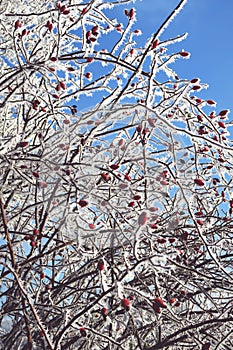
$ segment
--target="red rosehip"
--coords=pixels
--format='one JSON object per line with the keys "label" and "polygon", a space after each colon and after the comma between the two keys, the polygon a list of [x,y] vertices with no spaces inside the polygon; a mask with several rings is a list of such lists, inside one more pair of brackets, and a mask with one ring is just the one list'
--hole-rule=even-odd
{"label": "red rosehip", "polygon": [[158,40],[156,39],[152,44],[152,49],[155,49],[158,45]]}
{"label": "red rosehip", "polygon": [[26,141],[22,141],[18,143],[18,146],[23,148],[28,146],[28,142]]}
{"label": "red rosehip", "polygon": [[155,305],[162,308],[167,308],[167,305],[166,304],[161,298],[157,297],[154,299],[154,305]]}
{"label": "red rosehip", "polygon": [[20,20],[17,20],[15,23],[15,29],[17,29],[21,27],[21,23]]}
{"label": "red rosehip", "polygon": [[127,298],[123,298],[121,301],[121,303],[122,307],[126,309],[128,311],[130,307],[130,302]]}
{"label": "red rosehip", "polygon": [[97,267],[99,271],[103,271],[105,269],[105,265],[103,259],[100,259],[98,262]]}
{"label": "red rosehip", "polygon": [[105,173],[103,173],[102,172],[101,177],[104,181],[109,181],[110,179],[110,178],[109,174]]}
{"label": "red rosehip", "polygon": [[198,219],[197,218],[197,222],[200,226],[204,225],[204,222],[202,220]]}
{"label": "red rosehip", "polygon": [[157,238],[157,242],[160,244],[162,244],[166,243],[166,239],[162,237],[161,238]]}
{"label": "red rosehip", "polygon": [[127,181],[131,181],[131,179],[129,175],[127,173],[124,177]]}
{"label": "red rosehip", "polygon": [[134,194],[133,199],[138,201],[139,199],[140,201],[141,197],[140,195],[135,195]]}
{"label": "red rosehip", "polygon": [[105,321],[106,321],[108,313],[108,309],[104,307],[101,309],[101,314],[103,317]]}
{"label": "red rosehip", "polygon": [[199,186],[204,186],[204,184],[205,184],[203,180],[199,178],[196,178],[194,181],[194,183],[198,185]]}
{"label": "red rosehip", "polygon": [[180,56],[184,57],[188,57],[190,54],[190,53],[185,51],[181,51],[180,53],[179,51]]}
{"label": "red rosehip", "polygon": [[117,170],[119,167],[119,165],[117,164],[114,164],[110,165],[110,168],[113,170]]}
{"label": "red rosehip", "polygon": [[211,100],[207,100],[207,102],[206,100],[207,104],[212,105],[216,104],[215,101]]}
{"label": "red rosehip", "polygon": [[35,235],[38,235],[39,233],[39,231],[36,227],[33,231],[34,236]]}
{"label": "red rosehip", "polygon": [[86,78],[89,79],[91,78],[91,73],[89,72],[88,71],[85,75]]}
{"label": "red rosehip", "polygon": [[82,327],[81,326],[80,331],[82,337],[86,337],[86,333],[87,335],[85,328],[86,327]]}
{"label": "red rosehip", "polygon": [[194,90],[198,90],[201,89],[201,86],[199,85],[195,85],[191,88]]}
{"label": "red rosehip", "polygon": [[133,8],[131,10],[130,8],[129,14],[130,15],[128,15],[131,20],[134,16],[135,14],[135,12]]}
{"label": "red rosehip", "polygon": [[226,116],[228,114],[229,110],[223,110],[219,112],[219,116]]}
{"label": "red rosehip", "polygon": [[66,88],[66,86],[64,82],[60,82],[60,85],[63,90],[67,89]]}
{"label": "red rosehip", "polygon": [[219,127],[224,128],[226,128],[225,124],[223,123],[225,122],[219,121],[218,123]]}
{"label": "red rosehip", "polygon": [[88,202],[84,200],[81,200],[77,203],[82,207],[84,207],[88,205]]}
{"label": "red rosehip", "polygon": [[40,277],[41,279],[45,278],[45,274],[42,272],[41,271]]}
{"label": "red rosehip", "polygon": [[194,84],[200,81],[199,80],[198,78],[193,78],[191,81],[192,84]]}
{"label": "red rosehip", "polygon": [[35,171],[32,171],[32,175],[37,178],[39,178],[39,173]]}

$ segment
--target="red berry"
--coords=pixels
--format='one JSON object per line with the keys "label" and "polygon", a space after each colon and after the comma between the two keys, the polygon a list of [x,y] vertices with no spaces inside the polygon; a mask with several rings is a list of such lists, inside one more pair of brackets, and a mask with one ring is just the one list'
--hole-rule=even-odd
{"label": "red berry", "polygon": [[39,173],[35,171],[33,171],[32,174],[34,177],[39,178]]}
{"label": "red berry", "polygon": [[98,33],[97,34],[98,29],[98,26],[94,26],[91,30],[91,31],[93,35],[97,35]]}
{"label": "red berry", "polygon": [[59,82],[56,87],[55,86],[56,91],[60,91],[61,86]]}
{"label": "red berry", "polygon": [[211,100],[207,100],[207,102],[206,100],[207,104],[212,105],[216,104],[215,101]]}
{"label": "red berry", "polygon": [[181,54],[179,55],[183,57],[187,57],[191,54],[188,52],[182,51],[178,53]]}
{"label": "red berry", "polygon": [[105,173],[103,173],[102,172],[101,177],[104,181],[109,181],[110,179],[110,178],[109,174]]}
{"label": "red berry", "polygon": [[171,237],[168,239],[170,243],[174,243],[176,239],[173,237]]}
{"label": "red berry", "polygon": [[219,121],[218,124],[221,128],[226,128],[225,124],[221,121]]}
{"label": "red berry", "polygon": [[158,45],[158,40],[156,39],[152,44],[152,49],[155,49]]}
{"label": "red berry", "polygon": [[170,304],[174,304],[176,301],[176,299],[174,298],[172,298],[169,300]]}
{"label": "red berry", "polygon": [[135,202],[130,202],[128,205],[128,207],[134,207],[135,206]]}
{"label": "red berry", "polygon": [[105,320],[106,320],[108,313],[108,309],[104,307],[101,309],[101,313],[104,319]]}
{"label": "red berry", "polygon": [[154,223],[149,226],[153,229],[157,229],[159,227]]}
{"label": "red berry", "polygon": [[36,246],[36,242],[35,241],[31,241],[30,244],[33,248],[34,247]]}
{"label": "red berry", "polygon": [[88,57],[87,60],[88,64],[89,63],[93,62],[94,58],[92,57]]}
{"label": "red berry", "polygon": [[21,27],[21,23],[20,20],[17,20],[15,23],[15,29],[17,29]]}
{"label": "red berry", "polygon": [[30,236],[29,235],[25,235],[24,240],[27,240],[25,241],[30,240]]}
{"label": "red berry", "polygon": [[166,243],[166,239],[162,237],[161,238],[157,238],[157,242],[160,244],[162,244]]}
{"label": "red berry", "polygon": [[131,181],[131,179],[129,175],[127,173],[124,177],[127,181]]}
{"label": "red berry", "polygon": [[130,8],[129,14],[130,15],[128,15],[131,20],[134,16],[135,14],[135,12],[133,8],[131,10]]}
{"label": "red berry", "polygon": [[91,73],[89,72],[88,71],[85,75],[86,78],[89,79],[91,78]]}
{"label": "red berry", "polygon": [[133,199],[138,201],[139,199],[140,201],[141,197],[140,195],[135,195],[134,194]]}
{"label": "red berry", "polygon": [[167,306],[163,300],[160,298],[158,297],[154,299],[154,303],[155,305],[160,307],[163,308],[167,308]]}
{"label": "red berry", "polygon": [[106,268],[105,267],[103,259],[100,259],[98,262],[97,269],[98,267],[98,270],[102,271]]}
{"label": "red berry", "polygon": [[195,85],[191,88],[194,90],[198,90],[202,87],[199,85]]}
{"label": "red berry", "polygon": [[77,203],[82,207],[84,207],[88,205],[88,202],[84,200],[81,200]]}
{"label": "red berry", "polygon": [[119,168],[119,165],[117,164],[114,164],[110,165],[110,168],[113,170],[115,170]]}
{"label": "red berry", "polygon": [[33,233],[34,235],[38,235],[39,234],[39,230],[37,228],[33,230]]}
{"label": "red berry", "polygon": [[28,146],[28,142],[26,141],[22,141],[18,143],[18,146],[23,148],[27,146]]}
{"label": "red berry", "polygon": [[57,99],[59,99],[59,96],[56,94],[52,94],[53,97]]}
{"label": "red berry", "polygon": [[86,337],[86,331],[84,327],[82,327],[81,326],[80,331],[82,337]]}
{"label": "red berry", "polygon": [[193,78],[191,81],[192,84],[199,82],[199,79],[197,78]]}
{"label": "red berry", "polygon": [[45,274],[42,272],[40,275],[41,280],[42,279],[45,278]]}
{"label": "red berry", "polygon": [[121,301],[121,303],[122,307],[123,307],[128,311],[130,307],[130,302],[127,298],[123,298]]}
{"label": "red berry", "polygon": [[197,219],[197,223],[201,226],[204,225],[203,221],[199,219]]}
{"label": "red berry", "polygon": [[194,181],[194,183],[198,185],[199,186],[204,186],[204,184],[205,184],[203,180],[199,178],[196,178]]}
{"label": "red berry", "polygon": [[63,90],[67,89],[66,88],[66,86],[64,82],[60,82],[60,85]]}
{"label": "red berry", "polygon": [[228,114],[229,110],[223,110],[219,112],[219,116],[222,116],[220,117],[225,116]]}
{"label": "red berry", "polygon": [[50,57],[50,60],[53,62],[57,61],[57,58],[55,57]]}

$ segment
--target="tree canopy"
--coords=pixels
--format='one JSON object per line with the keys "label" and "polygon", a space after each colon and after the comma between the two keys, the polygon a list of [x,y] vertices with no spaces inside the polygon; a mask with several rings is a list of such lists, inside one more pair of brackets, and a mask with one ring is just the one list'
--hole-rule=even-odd
{"label": "tree canopy", "polygon": [[187,1],[181,0],[151,37],[146,39],[143,47],[138,45],[137,39],[143,29],[137,27],[136,12],[131,0],[54,1],[16,0],[12,2],[2,0],[0,4],[1,19],[0,26],[0,117],[0,189],[1,327],[0,331],[1,347],[5,349],[48,349],[52,350],[79,349],[139,349],[144,350],[167,349],[207,350],[211,349],[232,350],[232,280],[232,211],[233,207],[232,186],[232,142],[227,130],[229,110],[218,110],[213,99],[202,100],[197,93],[207,86],[195,77],[190,80],[178,76],[171,66],[174,61],[188,58],[190,54],[184,50],[176,52],[174,44],[184,39],[186,35],[161,40],[161,35]]}

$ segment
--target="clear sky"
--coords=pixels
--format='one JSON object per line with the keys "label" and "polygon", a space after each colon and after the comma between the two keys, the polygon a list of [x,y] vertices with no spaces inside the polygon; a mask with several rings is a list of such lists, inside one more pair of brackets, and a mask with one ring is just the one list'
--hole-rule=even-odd
{"label": "clear sky", "polygon": [[[181,43],[170,46],[171,52],[176,52],[182,49],[191,52],[191,56],[189,60],[180,60],[176,66],[176,71],[180,77],[187,78],[200,77],[202,82],[209,84],[208,90],[203,90],[197,95],[203,98],[214,99],[217,103],[216,110],[227,109],[231,109],[230,119],[233,120],[233,19],[233,0],[188,0],[184,8],[165,31],[160,39],[166,39],[187,32],[189,33],[188,38]],[[172,9],[179,3],[179,0],[137,0],[134,5],[137,10],[138,25],[143,32],[143,35],[148,35],[155,32],[158,27],[169,14]]]}

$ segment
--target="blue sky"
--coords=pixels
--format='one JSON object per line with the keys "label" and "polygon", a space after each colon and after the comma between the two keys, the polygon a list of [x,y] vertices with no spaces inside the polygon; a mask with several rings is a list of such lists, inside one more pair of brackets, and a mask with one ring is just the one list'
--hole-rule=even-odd
{"label": "blue sky", "polygon": [[[233,44],[232,36],[233,30],[233,0],[188,0],[184,8],[165,31],[160,39],[166,39],[187,32],[189,33],[188,38],[181,43],[170,46],[171,52],[175,52],[181,49],[191,52],[191,56],[189,60],[180,60],[176,66],[176,71],[181,78],[190,78],[199,77],[202,82],[209,84],[209,89],[201,91],[198,95],[203,98],[214,99],[217,103],[216,110],[227,109],[231,110],[230,119],[233,119]],[[158,27],[168,15],[173,8],[179,3],[179,0],[137,0],[134,5],[137,10],[138,27],[143,31],[143,37],[155,32]]]}

